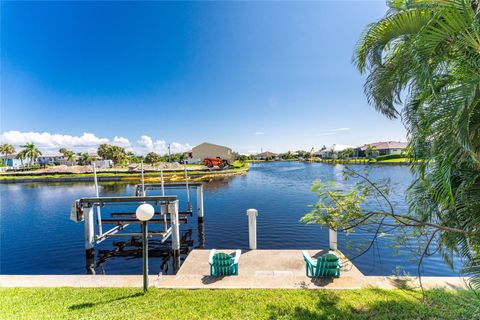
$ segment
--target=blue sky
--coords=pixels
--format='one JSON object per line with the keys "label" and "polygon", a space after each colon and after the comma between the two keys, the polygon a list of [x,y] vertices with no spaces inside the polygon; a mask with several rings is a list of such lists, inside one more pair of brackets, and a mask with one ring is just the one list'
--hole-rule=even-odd
{"label": "blue sky", "polygon": [[18,144],[30,139],[45,148],[56,148],[60,143],[72,148],[93,148],[96,144],[107,141],[126,146],[140,152],[155,150],[162,153],[167,142],[175,142],[178,150],[206,141],[227,145],[240,152],[253,152],[263,150],[281,151],[316,148],[333,143],[355,145],[382,140],[405,140],[405,131],[400,121],[387,120],[367,104],[363,91],[364,79],[352,65],[351,60],[355,44],[366,25],[381,18],[387,9],[384,1],[321,1],[317,2],[117,2],[1,2],[1,140]]}

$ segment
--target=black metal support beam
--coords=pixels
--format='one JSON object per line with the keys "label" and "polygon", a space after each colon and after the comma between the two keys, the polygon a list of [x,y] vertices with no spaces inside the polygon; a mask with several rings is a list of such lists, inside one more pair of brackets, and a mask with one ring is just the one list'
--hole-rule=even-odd
{"label": "black metal support beam", "polygon": [[[124,217],[135,218],[136,216],[136,214],[131,212],[113,212],[112,214],[111,212],[111,217]],[[192,212],[185,211],[187,212],[179,212],[179,217],[190,217],[193,215]],[[155,212],[155,216],[161,216],[163,215],[159,212]]]}
{"label": "black metal support beam", "polygon": [[[102,219],[102,223],[105,224],[140,224],[141,222],[140,220],[136,219]],[[164,224],[165,221],[163,219],[151,219],[153,220],[149,220],[149,224]],[[179,218],[179,223],[182,224],[188,223],[186,218]],[[170,219],[167,219],[166,222],[170,224],[171,223]]]}
{"label": "black metal support beam", "polygon": [[135,203],[137,204],[141,202],[146,202],[165,203],[172,202],[177,200],[177,196],[127,196],[123,197],[109,197],[87,198],[81,198],[79,201],[80,205],[87,206],[91,206],[94,204],[100,204],[100,205],[116,203]]}

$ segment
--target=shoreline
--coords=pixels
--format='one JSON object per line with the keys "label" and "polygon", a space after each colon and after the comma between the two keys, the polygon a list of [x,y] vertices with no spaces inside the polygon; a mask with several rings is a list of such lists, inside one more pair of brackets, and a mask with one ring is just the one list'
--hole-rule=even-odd
{"label": "shoreline", "polygon": [[[374,276],[352,277],[342,277],[328,281],[317,280],[304,276],[287,276],[283,275],[258,277],[249,277],[241,276],[224,278],[220,281],[216,281],[207,275],[189,277],[173,275],[157,275],[149,274],[149,287],[157,289],[184,289],[188,290],[211,289],[221,290],[244,289],[278,289],[301,290],[347,290],[367,288],[372,288],[388,290],[403,288],[419,288],[419,282],[418,277],[412,276]],[[143,276],[139,275],[0,275],[0,288],[130,288],[141,288]],[[433,276],[422,276],[422,283],[425,289],[467,289],[468,287],[463,277]],[[211,279],[209,283],[201,282],[204,277]]]}
{"label": "shoreline", "polygon": [[[20,173],[16,174],[4,174],[0,175],[0,184],[22,183],[31,182],[93,182],[94,178],[93,173],[60,173],[56,174],[48,173],[43,173],[27,174]],[[217,177],[225,177],[245,174],[249,171],[249,167],[218,170],[213,169],[195,169],[188,173],[189,180],[194,181],[202,181]],[[141,181],[141,172],[113,171],[99,171],[97,177],[99,182],[136,182]],[[184,170],[164,170],[164,182],[184,181]],[[145,182],[160,182],[160,172],[149,170],[144,173]]]}
{"label": "shoreline", "polygon": [[394,161],[390,162],[386,161],[373,162],[361,160],[332,160],[327,160],[247,160],[248,163],[258,163],[281,162],[292,162],[315,163],[319,163],[331,165],[345,164],[368,165],[408,165],[412,164],[408,161],[398,161],[394,162]]}

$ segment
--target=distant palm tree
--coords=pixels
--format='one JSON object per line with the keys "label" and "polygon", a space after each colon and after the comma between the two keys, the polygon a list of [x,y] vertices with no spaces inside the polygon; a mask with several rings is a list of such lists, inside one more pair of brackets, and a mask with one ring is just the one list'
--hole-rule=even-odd
{"label": "distant palm tree", "polygon": [[80,154],[79,163],[79,164],[83,165],[87,165],[92,163],[92,162],[96,159],[87,153],[85,152]]}
{"label": "distant palm tree", "polygon": [[24,161],[26,158],[26,154],[25,150],[23,150],[17,154],[16,158],[20,160],[21,162],[21,166],[24,167]]}
{"label": "distant palm tree", "polygon": [[67,162],[74,164],[75,164],[75,156],[74,152],[70,151],[67,151],[65,154],[65,155]]}
{"label": "distant palm tree", "polygon": [[354,152],[352,148],[349,148],[345,149],[342,153],[342,158],[347,158],[347,159],[351,157],[352,156]]}
{"label": "distant palm tree", "polygon": [[72,163],[74,164],[75,158],[75,154],[74,152],[69,150],[65,148],[61,148],[60,147],[59,152],[63,154],[63,155],[67,161],[67,162]]}
{"label": "distant palm tree", "polygon": [[29,164],[33,164],[35,160],[36,159],[41,155],[42,155],[41,151],[36,147],[34,143],[28,143],[24,145],[21,147],[25,149],[21,151],[24,152],[26,160],[27,159],[29,159]]}
{"label": "distant palm tree", "polygon": [[377,152],[377,147],[373,145],[367,145],[365,152],[365,153],[367,157],[368,158]]}
{"label": "distant palm tree", "polygon": [[14,154],[16,151],[15,147],[13,145],[6,143],[1,145],[0,146],[0,154],[3,154],[5,157],[4,164],[7,165],[8,157],[10,155]]}

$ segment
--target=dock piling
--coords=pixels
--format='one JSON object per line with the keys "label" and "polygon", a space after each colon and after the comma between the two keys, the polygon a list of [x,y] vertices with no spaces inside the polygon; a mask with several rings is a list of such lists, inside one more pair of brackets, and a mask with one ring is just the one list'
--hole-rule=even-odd
{"label": "dock piling", "polygon": [[187,211],[192,211],[192,208],[190,200],[189,184],[188,177],[187,168],[186,163],[188,162],[184,161],[184,172],[186,188],[187,195],[186,193],[187,199]]}
{"label": "dock piling", "polygon": [[[100,206],[97,206],[97,221],[98,225],[99,235],[101,237],[103,233],[102,223],[102,219]],[[96,197],[98,198],[99,196],[99,188],[97,174],[96,170],[96,166],[94,162],[92,163],[93,167],[94,181]]]}
{"label": "dock piling", "polygon": [[87,268],[90,268],[94,263],[94,237],[95,233],[94,226],[94,206],[84,208],[85,215],[84,216],[85,221],[84,222],[85,243],[86,263]]}
{"label": "dock piling", "polygon": [[197,212],[198,220],[199,222],[203,222],[204,218],[204,214],[203,197],[203,184],[197,187]]}
{"label": "dock piling", "polygon": [[168,204],[168,210],[170,214],[171,219],[172,237],[172,249],[174,253],[179,253],[180,249],[180,243],[179,222],[179,205],[178,200],[177,200]]}
{"label": "dock piling", "polygon": [[333,230],[334,229],[329,229],[329,246],[330,250],[337,250],[337,231]]}
{"label": "dock piling", "polygon": [[249,246],[251,250],[256,250],[257,248],[257,237],[256,222],[256,218],[259,212],[255,209],[248,209],[247,212],[248,217],[249,233]]}

